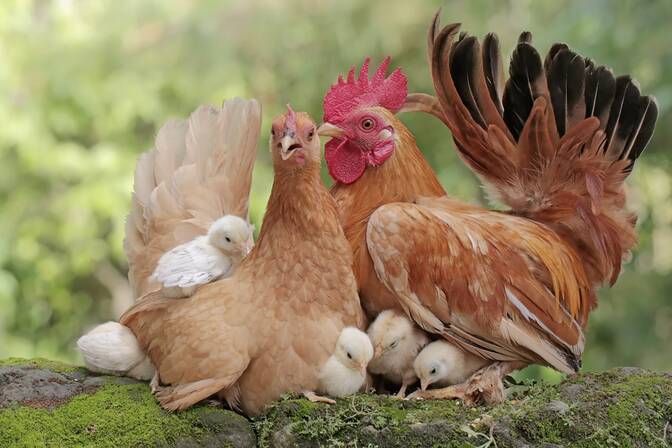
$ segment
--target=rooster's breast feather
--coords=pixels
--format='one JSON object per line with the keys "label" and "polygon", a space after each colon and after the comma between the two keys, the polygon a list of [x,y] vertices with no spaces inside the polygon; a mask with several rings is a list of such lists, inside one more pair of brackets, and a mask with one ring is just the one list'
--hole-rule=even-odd
{"label": "rooster's breast feather", "polygon": [[395,203],[382,206],[372,214],[367,229],[367,243],[378,277],[395,294],[408,315],[425,330],[442,335],[467,350],[487,359],[513,361],[543,362],[565,372],[577,371],[584,343],[584,336],[579,322],[581,313],[579,295],[586,293],[588,285],[575,254],[558,240],[557,236],[543,226],[525,219],[464,205],[446,198],[419,200],[417,204]]}

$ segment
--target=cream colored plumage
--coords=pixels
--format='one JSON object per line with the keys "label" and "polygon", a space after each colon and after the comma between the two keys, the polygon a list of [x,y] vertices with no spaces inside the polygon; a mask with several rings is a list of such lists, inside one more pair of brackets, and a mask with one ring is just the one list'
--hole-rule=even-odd
{"label": "cream colored plumage", "polygon": [[226,215],[235,215],[247,220],[252,174],[260,132],[261,108],[257,101],[237,98],[225,102],[221,109],[202,105],[186,120],[172,119],[158,131],[154,148],[141,156],[136,169],[131,208],[126,225],[125,251],[129,261],[129,278],[137,298],[157,289],[161,286],[150,278],[161,256],[175,247],[205,234],[216,219]]}
{"label": "cream colored plumage", "polygon": [[233,215],[226,215],[213,223],[208,230],[207,235],[198,237],[188,242],[179,245],[162,255],[150,279],[159,283],[162,288],[162,294],[167,297],[179,298],[191,296],[198,287],[218,279],[229,277],[251,249],[249,242],[252,238],[252,226],[240,217]]}
{"label": "cream colored plumage", "polygon": [[459,384],[465,381],[479,369],[483,367],[491,361],[484,359],[465,351],[454,345],[443,340],[438,340],[429,344],[419,353],[414,362],[414,369],[420,381],[422,390],[433,384],[444,387]]}
{"label": "cream colored plumage", "polygon": [[[275,174],[273,187],[257,243],[232,276],[201,286],[192,297],[176,301],[151,293],[139,301],[121,319],[134,333],[157,369],[162,387],[156,395],[163,407],[170,410],[184,409],[216,393],[233,407],[253,416],[262,412],[267,404],[286,393],[298,393],[319,388],[319,371],[332,353],[342,329],[347,326],[363,327],[365,323],[352,270],[352,255],[338,220],[335,203],[320,180],[320,144],[311,117],[290,111],[274,120],[270,144]],[[139,293],[152,289],[147,279],[159,257],[177,243],[193,238],[195,214],[186,211],[208,206],[205,201],[180,209],[183,192],[209,189],[210,177],[189,176],[200,183],[196,186],[182,182],[186,176],[175,176],[177,188],[155,186],[148,208],[132,215],[130,231],[138,234],[128,238],[128,253],[136,257],[131,265],[132,277]],[[226,133],[214,140],[227,146],[232,133],[254,136],[258,134],[259,116],[247,112],[252,106],[243,106],[235,113],[227,113]],[[248,138],[246,144],[217,164],[224,172],[238,158],[253,160],[257,138]],[[188,135],[195,141],[201,141],[199,134],[209,132],[216,122],[202,123],[192,118]],[[153,165],[142,165],[136,177],[142,180],[145,176],[140,170],[151,170]],[[207,176],[222,178],[218,170],[211,170]],[[144,223],[143,232],[137,233],[137,221]],[[246,213],[246,199],[237,211]],[[247,179],[246,172],[237,167],[238,172]]]}
{"label": "cream colored plumage", "polygon": [[78,339],[77,346],[88,369],[95,372],[111,375],[126,376],[142,380],[150,380],[154,374],[154,367],[140,347],[137,340],[130,329],[116,322],[108,322],[98,326]]}
{"label": "cream colored plumage", "polygon": [[[354,394],[363,389],[367,378],[367,366],[373,356],[373,347],[367,334],[354,327],[346,327],[342,331],[337,341],[334,352],[320,370],[318,391],[332,397],[344,397]],[[309,400],[334,404],[334,400],[316,395],[311,391],[303,392]]]}
{"label": "cream colored plumage", "polygon": [[413,368],[413,362],[419,352],[429,341],[427,334],[418,327],[400,311],[394,310],[387,310],[380,313],[376,319],[369,327],[367,332],[374,346],[374,356],[368,367],[371,373],[381,375],[388,380],[401,385],[397,396],[403,398],[407,387],[417,381],[417,377]]}

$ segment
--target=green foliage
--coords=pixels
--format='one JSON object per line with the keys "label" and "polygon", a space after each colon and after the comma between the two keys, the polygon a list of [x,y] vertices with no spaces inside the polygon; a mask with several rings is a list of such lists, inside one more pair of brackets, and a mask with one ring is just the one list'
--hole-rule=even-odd
{"label": "green foliage", "polygon": [[[601,294],[601,303],[591,320],[584,365],[590,370],[625,364],[672,370],[672,352],[666,349],[672,336],[672,305],[666,292],[672,288],[672,194],[671,159],[672,51],[667,30],[672,17],[672,2],[661,0],[646,2],[646,7],[633,0],[558,0],[538,2],[469,0],[413,2],[394,0],[382,2],[290,0],[285,2],[257,1],[141,1],[7,0],[0,3],[0,230],[0,355],[39,356],[73,361],[75,339],[91,325],[117,317],[131,299],[126,283],[122,241],[135,161],[139,153],[150,146],[157,129],[169,116],[185,116],[200,103],[216,103],[234,95],[258,97],[264,105],[265,125],[287,102],[320,118],[321,96],[338,75],[370,54],[375,62],[390,54],[409,76],[411,90],[431,92],[424,51],[426,27],[435,10],[443,4],[445,21],[459,21],[474,34],[497,31],[507,52],[523,29],[531,30],[543,50],[558,38],[618,72],[632,72],[645,90],[657,96],[662,113],[654,140],[632,175],[631,205],[640,215],[641,246],[615,287]],[[446,187],[456,197],[472,201],[483,200],[477,181],[456,157],[448,131],[435,120],[422,116],[405,116],[407,122]],[[260,224],[272,177],[263,136],[254,181],[251,217]]]}

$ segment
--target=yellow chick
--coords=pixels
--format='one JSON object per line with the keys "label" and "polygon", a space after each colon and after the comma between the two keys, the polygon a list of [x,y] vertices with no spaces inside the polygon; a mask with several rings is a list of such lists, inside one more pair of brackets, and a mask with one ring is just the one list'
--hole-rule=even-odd
{"label": "yellow chick", "polygon": [[396,396],[404,399],[407,387],[417,381],[417,377],[413,368],[413,362],[422,348],[430,342],[426,333],[418,327],[402,312],[394,310],[387,310],[380,313],[376,319],[369,327],[367,332],[374,346],[374,355],[369,365],[369,371],[374,374],[382,375],[386,379],[402,386]]}
{"label": "yellow chick", "polygon": [[[361,390],[365,384],[367,377],[367,366],[373,355],[373,347],[367,334],[354,327],[347,327],[342,330],[337,341],[336,348],[333,354],[326,362],[321,369],[319,376],[320,385],[319,392],[334,397],[343,397],[354,394]],[[303,394],[311,401],[335,404],[334,400],[327,397],[320,396],[311,391],[307,391]]]}
{"label": "yellow chick", "polygon": [[478,370],[490,362],[489,361],[462,350],[454,345],[443,340],[438,340],[429,344],[419,353],[414,362],[414,369],[416,374],[420,380],[421,386],[421,390],[426,390],[428,386],[435,384],[439,386],[444,387],[462,383]]}

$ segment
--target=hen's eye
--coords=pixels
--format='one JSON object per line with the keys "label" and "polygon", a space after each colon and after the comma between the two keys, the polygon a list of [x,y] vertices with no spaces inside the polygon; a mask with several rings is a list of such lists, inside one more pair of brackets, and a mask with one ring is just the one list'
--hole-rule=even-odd
{"label": "hen's eye", "polygon": [[271,134],[274,138],[276,134],[274,129],[271,130]]}
{"label": "hen's eye", "polygon": [[363,130],[368,131],[373,129],[375,124],[374,120],[370,118],[363,119],[360,125]]}
{"label": "hen's eye", "polygon": [[396,341],[393,341],[390,345],[391,348],[395,348],[398,344],[398,340],[394,340]]}
{"label": "hen's eye", "polygon": [[228,237],[225,237],[225,239],[229,244],[231,241],[232,240]]}
{"label": "hen's eye", "polygon": [[312,140],[313,137],[315,132],[314,129],[310,131],[307,136],[308,140]]}

